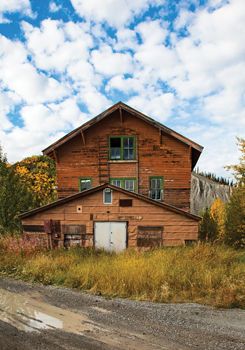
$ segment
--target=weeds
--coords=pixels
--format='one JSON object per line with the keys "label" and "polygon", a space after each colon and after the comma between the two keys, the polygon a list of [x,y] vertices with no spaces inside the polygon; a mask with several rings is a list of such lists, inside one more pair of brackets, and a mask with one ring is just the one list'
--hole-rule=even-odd
{"label": "weeds", "polygon": [[103,295],[158,302],[196,302],[225,308],[236,307],[245,308],[245,251],[238,251],[228,247],[203,244],[192,247],[185,247],[163,248],[141,253],[129,249],[119,255],[92,248],[76,248],[68,250],[60,249],[51,250],[35,247],[33,243],[20,238],[5,237],[0,239],[0,275],[13,277],[38,282],[44,284],[52,284],[75,288],[88,292],[95,293],[99,292]]}

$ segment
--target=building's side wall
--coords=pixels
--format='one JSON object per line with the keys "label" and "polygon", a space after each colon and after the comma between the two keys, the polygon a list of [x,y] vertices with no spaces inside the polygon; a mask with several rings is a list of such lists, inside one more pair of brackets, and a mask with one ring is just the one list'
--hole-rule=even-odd
{"label": "building's side wall", "polygon": [[[198,229],[198,221],[192,218],[158,206],[137,198],[133,198],[120,192],[113,190],[113,205],[103,204],[103,190],[91,194],[74,200],[32,215],[22,220],[22,225],[43,225],[45,219],[60,220],[62,230],[60,242],[64,241],[63,225],[86,225],[82,245],[94,245],[94,222],[107,221],[115,222],[120,221],[127,222],[127,231],[128,247],[133,247],[137,246],[137,238],[138,226],[163,226],[162,239],[162,245],[173,245],[185,243],[185,240],[193,240],[197,239]],[[132,207],[119,207],[119,199],[132,199]],[[23,233],[28,237],[33,237],[34,233],[27,230]],[[45,232],[36,234],[43,235],[44,240],[48,241],[48,236]],[[78,213],[78,207],[81,209]]]}
{"label": "building's side wall", "polygon": [[78,135],[68,141],[57,149],[58,165],[57,163],[58,195],[60,199],[79,192],[78,177],[92,177],[93,181],[93,187],[99,185],[99,175],[98,146],[100,141],[108,143],[108,137],[111,135],[136,135],[136,152],[137,156],[135,161],[109,161],[108,164],[109,173],[108,178],[137,178],[137,193],[149,196],[149,176],[163,176],[164,180],[163,201],[179,208],[190,211],[190,195],[191,163],[189,146],[162,131],[160,136],[159,130],[152,125],[128,113],[123,111],[123,124],[120,120],[119,112],[117,111],[84,131],[85,146],[82,135]]}

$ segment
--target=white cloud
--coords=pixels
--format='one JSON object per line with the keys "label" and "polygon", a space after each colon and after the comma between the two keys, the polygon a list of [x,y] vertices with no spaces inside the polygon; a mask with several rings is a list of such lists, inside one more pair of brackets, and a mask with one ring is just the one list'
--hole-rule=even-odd
{"label": "white cloud", "polygon": [[139,16],[142,14],[151,6],[162,3],[162,1],[158,0],[133,0],[135,1],[127,0],[104,0],[103,2],[99,0],[70,0],[74,8],[79,15],[89,21],[91,20],[96,23],[101,22],[107,22],[110,26],[115,27],[121,27],[126,25],[133,20],[135,16]]}
{"label": "white cloud", "polygon": [[138,110],[152,118],[159,120],[161,122],[165,122],[169,117],[172,113],[172,109],[175,107],[175,103],[174,96],[172,93],[167,93],[163,94],[160,90],[158,93],[154,93],[155,96],[153,96],[153,93],[147,96],[136,96],[131,98],[127,103],[128,104]]}
{"label": "white cloud", "polygon": [[117,74],[127,74],[132,72],[133,70],[132,58],[130,53],[123,53],[113,52],[110,46],[106,45],[97,50],[93,50],[91,56],[91,62],[94,66],[97,72],[107,76],[111,76]]}
{"label": "white cloud", "polygon": [[54,1],[51,1],[49,5],[49,8],[50,12],[58,12],[61,8],[63,6],[59,5],[58,7]]}
{"label": "white cloud", "polygon": [[86,26],[82,24],[76,24],[71,22],[65,23],[58,21],[48,19],[43,21],[40,28],[35,28],[26,22],[22,22],[22,26],[27,42],[27,47],[34,60],[36,66],[41,69],[56,71],[63,73],[68,66],[73,64],[74,61],[88,59],[89,55],[89,48],[92,46],[93,42],[91,35],[86,32]]}
{"label": "white cloud", "polygon": [[35,103],[53,101],[60,99],[69,94],[69,89],[63,84],[54,79],[49,77],[43,73],[38,73],[36,69],[27,59],[27,52],[24,47],[20,42],[13,42],[0,35],[0,51],[1,55],[0,68],[0,78],[1,84],[5,89],[13,91],[18,95],[26,102],[31,104]]}
{"label": "white cloud", "polygon": [[10,21],[6,19],[3,16],[4,13],[20,12],[32,18],[33,18],[36,16],[32,13],[30,1],[28,0],[1,0],[0,3],[0,23],[6,23]]}
{"label": "white cloud", "polygon": [[58,104],[52,103],[45,106],[43,104],[39,104],[31,106],[26,106],[22,108],[21,113],[20,111],[24,124],[24,129],[25,129],[31,132],[35,131],[44,132],[46,131],[48,126],[49,133],[52,133],[65,130],[70,130],[74,128],[83,123],[86,118],[86,115],[80,111],[74,99],[68,99]]}

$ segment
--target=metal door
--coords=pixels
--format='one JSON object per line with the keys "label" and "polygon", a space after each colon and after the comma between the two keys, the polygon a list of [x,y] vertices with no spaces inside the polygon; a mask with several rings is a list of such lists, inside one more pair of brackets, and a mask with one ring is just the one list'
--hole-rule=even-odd
{"label": "metal door", "polygon": [[95,246],[95,247],[99,248],[103,248],[108,251],[114,251],[118,253],[126,249],[126,222],[95,222],[94,224]]}

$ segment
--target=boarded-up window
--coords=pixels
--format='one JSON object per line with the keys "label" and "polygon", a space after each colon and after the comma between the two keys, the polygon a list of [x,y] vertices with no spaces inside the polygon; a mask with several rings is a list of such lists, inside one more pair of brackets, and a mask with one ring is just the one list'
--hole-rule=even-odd
{"label": "boarded-up window", "polygon": [[132,199],[120,199],[119,202],[119,206],[122,207],[132,207]]}
{"label": "boarded-up window", "polygon": [[62,230],[64,234],[64,242],[65,246],[69,247],[70,246],[81,245],[81,244],[85,237],[86,229],[86,225],[62,225]]}
{"label": "boarded-up window", "polygon": [[148,247],[161,246],[162,240],[162,235],[163,227],[161,226],[138,226],[137,242],[137,246],[142,247]]}
{"label": "boarded-up window", "polygon": [[44,232],[44,226],[42,225],[24,225],[22,226],[24,231],[27,232]]}

